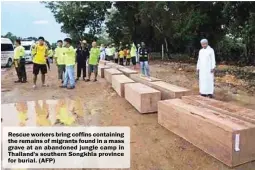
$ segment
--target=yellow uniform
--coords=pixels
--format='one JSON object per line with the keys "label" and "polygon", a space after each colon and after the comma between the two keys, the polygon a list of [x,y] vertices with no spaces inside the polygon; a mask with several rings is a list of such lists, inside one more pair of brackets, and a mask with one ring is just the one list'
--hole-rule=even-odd
{"label": "yellow uniform", "polygon": [[48,54],[48,48],[44,45],[36,45],[32,50],[33,59],[33,63],[39,64],[43,65],[41,64],[46,64],[46,58]]}
{"label": "yellow uniform", "polygon": [[122,49],[120,52],[119,50],[119,58],[124,58],[125,53],[124,52]]}
{"label": "yellow uniform", "polygon": [[65,59],[63,54],[64,52],[64,48],[58,47],[55,49],[55,55],[54,56],[56,59],[58,65],[65,65]]}
{"label": "yellow uniform", "polygon": [[75,65],[76,53],[73,47],[71,46],[68,48],[64,48],[63,54],[64,56],[65,65],[68,66],[70,66]]}
{"label": "yellow uniform", "polygon": [[22,59],[25,55],[25,50],[23,46],[19,46],[15,48],[14,51],[14,64],[17,69],[18,65],[18,64],[21,58]]}
{"label": "yellow uniform", "polygon": [[126,55],[127,59],[131,58],[130,50],[126,50]]}

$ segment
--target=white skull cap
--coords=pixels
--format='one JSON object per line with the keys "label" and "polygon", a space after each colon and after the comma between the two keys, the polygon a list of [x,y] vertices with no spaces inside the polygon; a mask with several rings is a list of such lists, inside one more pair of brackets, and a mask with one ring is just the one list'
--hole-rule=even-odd
{"label": "white skull cap", "polygon": [[206,39],[202,39],[200,42],[201,44],[204,43],[208,43],[208,40]]}

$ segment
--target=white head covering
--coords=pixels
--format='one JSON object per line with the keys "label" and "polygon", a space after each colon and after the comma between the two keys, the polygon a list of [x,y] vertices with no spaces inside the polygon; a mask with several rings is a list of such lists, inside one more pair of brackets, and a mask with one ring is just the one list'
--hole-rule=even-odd
{"label": "white head covering", "polygon": [[208,45],[208,40],[207,39],[203,39],[199,42],[202,44],[203,43],[207,43]]}

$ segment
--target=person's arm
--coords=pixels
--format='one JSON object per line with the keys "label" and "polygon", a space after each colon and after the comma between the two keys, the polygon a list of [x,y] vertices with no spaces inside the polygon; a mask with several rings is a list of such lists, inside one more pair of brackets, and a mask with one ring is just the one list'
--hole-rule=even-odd
{"label": "person's arm", "polygon": [[25,55],[25,48],[23,47],[21,47],[21,54],[20,58],[23,58]]}
{"label": "person's arm", "polygon": [[37,47],[35,44],[32,48],[31,54],[33,55],[31,56],[35,56],[36,55]]}
{"label": "person's arm", "polygon": [[200,50],[199,53],[198,57],[196,70],[199,71],[200,67],[200,58],[201,54],[200,56]]}
{"label": "person's arm", "polygon": [[212,74],[215,70],[216,64],[215,58],[215,54],[213,49],[211,49],[212,51],[211,52],[211,56],[210,54],[211,58],[211,67],[212,69],[211,70]]}

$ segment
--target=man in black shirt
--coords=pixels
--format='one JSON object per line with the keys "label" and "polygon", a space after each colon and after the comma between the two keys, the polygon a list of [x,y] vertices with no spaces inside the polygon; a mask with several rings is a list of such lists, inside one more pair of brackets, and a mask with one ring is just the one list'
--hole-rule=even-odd
{"label": "man in black shirt", "polygon": [[141,43],[141,48],[139,48],[138,55],[139,53],[140,68],[142,75],[142,76],[146,76],[146,77],[150,78],[149,66],[148,62],[148,58],[149,52],[148,47],[147,49],[144,42]]}
{"label": "man in black shirt", "polygon": [[86,76],[86,62],[89,56],[89,49],[88,49],[86,40],[84,40],[81,42],[81,46],[77,48],[76,55],[77,59],[76,57],[77,65],[77,76],[76,81],[78,81],[81,76],[81,70],[83,73],[83,80],[85,80]]}

